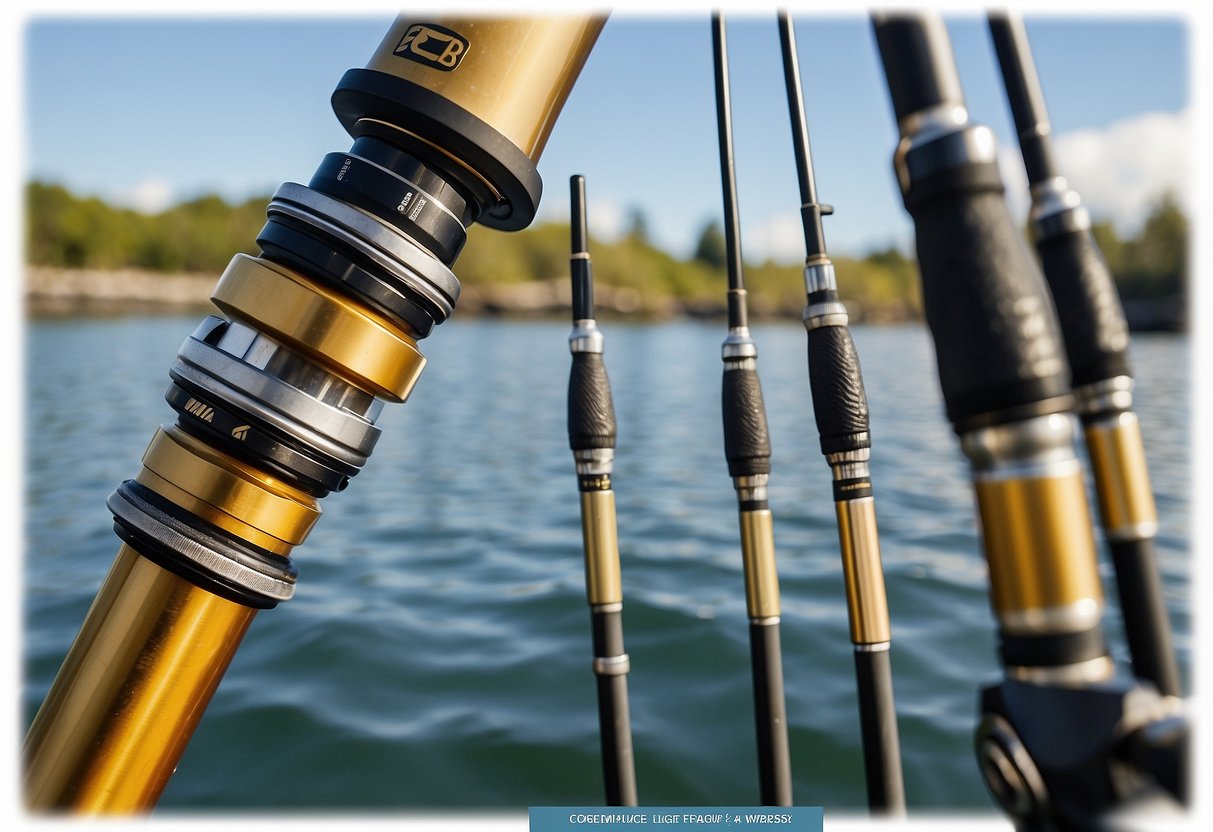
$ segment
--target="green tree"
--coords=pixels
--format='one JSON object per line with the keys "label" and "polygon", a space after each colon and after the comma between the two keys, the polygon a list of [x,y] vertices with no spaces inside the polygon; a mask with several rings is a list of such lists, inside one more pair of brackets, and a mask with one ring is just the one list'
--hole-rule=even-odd
{"label": "green tree", "polygon": [[699,235],[693,256],[695,260],[699,261],[714,269],[725,269],[727,262],[727,249],[725,235],[719,223],[714,220],[704,225]]}

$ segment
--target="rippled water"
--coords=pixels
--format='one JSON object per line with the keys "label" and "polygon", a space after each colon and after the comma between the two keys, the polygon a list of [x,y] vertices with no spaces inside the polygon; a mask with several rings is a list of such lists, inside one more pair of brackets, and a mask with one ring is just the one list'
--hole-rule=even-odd
{"label": "rippled water", "polygon": [[[295,600],[258,616],[161,801],[162,809],[489,807],[598,803],[601,799],[596,713],[581,559],[578,501],[564,424],[568,360],[565,323],[451,321],[422,345],[431,360],[409,404],[385,409],[374,457],[347,491],[324,500],[325,516],[294,557],[302,573]],[[723,461],[719,415],[721,324],[604,325],[619,427],[616,475],[632,711],[641,802],[652,805],[751,804],[757,801],[746,622],[734,494]],[[874,479],[893,625],[893,662],[908,798],[912,806],[988,808],[970,749],[978,684],[997,675],[994,641],[965,465],[943,416],[929,338],[921,327],[856,329],[872,413]],[[36,321],[27,328],[25,720],[40,703],[117,548],[104,498],[134,472],[154,426],[172,415],[162,398],[172,357],[194,318],[131,318]],[[865,803],[853,676],[828,470],[818,450],[806,376],[804,332],[798,325],[755,326],[774,451],[771,495],[783,601],[783,642],[796,800],[839,810]],[[1134,340],[1137,399],[1162,520],[1160,555],[1185,682],[1189,677],[1187,338],[1149,335]],[[1109,627],[1123,659],[1114,602]]]}

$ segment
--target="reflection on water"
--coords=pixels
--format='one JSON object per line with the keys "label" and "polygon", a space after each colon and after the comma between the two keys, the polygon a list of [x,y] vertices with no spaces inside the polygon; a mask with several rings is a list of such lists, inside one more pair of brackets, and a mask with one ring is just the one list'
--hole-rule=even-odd
{"label": "reflection on water", "polygon": [[[296,599],[258,617],[160,804],[164,809],[469,806],[596,803],[601,797],[596,716],[575,481],[565,433],[566,324],[455,320],[422,344],[430,362],[408,405],[385,408],[375,456],[346,492],[325,499],[325,516],[295,556],[301,575]],[[733,491],[724,465],[719,414],[721,326],[683,322],[660,326],[607,324],[607,355],[620,430],[615,471],[640,799],[649,805],[748,804],[757,799],[744,596]],[[910,806],[989,808],[970,752],[977,683],[996,674],[993,635],[965,465],[943,416],[929,338],[920,327],[855,330],[870,400],[874,447],[872,465],[894,631],[893,665]],[[116,484],[137,472],[139,455],[157,424],[171,418],[162,398],[173,353],[195,322],[181,317],[35,322],[27,328],[26,719],[41,700],[117,548],[104,500]],[[774,454],[771,493],[783,599],[785,672],[797,801],[858,810],[865,804],[854,687],[828,469],[818,450],[800,326],[755,326]],[[1186,680],[1189,665],[1187,338],[1151,335],[1134,340],[1137,398],[1162,519],[1160,559]],[[1120,643],[1111,601],[1110,633]]]}

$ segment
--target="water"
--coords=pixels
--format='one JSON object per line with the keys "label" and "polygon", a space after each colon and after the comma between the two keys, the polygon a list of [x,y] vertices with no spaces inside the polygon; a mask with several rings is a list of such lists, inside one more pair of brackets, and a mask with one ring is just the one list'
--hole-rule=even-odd
{"label": "water", "polygon": [[[295,600],[258,616],[161,801],[161,810],[332,810],[594,804],[602,797],[576,489],[564,422],[568,361],[565,323],[451,321],[422,345],[431,361],[408,405],[385,408],[375,455],[346,492],[325,498],[325,515],[294,557],[302,573]],[[632,712],[641,802],[652,805],[752,805],[757,799],[746,623],[734,495],[723,461],[719,416],[721,325],[680,322],[661,326],[606,324],[607,356],[620,430],[616,476]],[[943,417],[929,339],[921,327],[856,329],[872,413],[873,470],[893,626],[893,668],[910,807],[991,810],[970,751],[978,684],[996,676],[994,641],[965,465]],[[130,318],[33,321],[27,331],[25,719],[32,719],[117,549],[104,499],[117,483],[137,473],[139,456],[156,425],[172,415],[162,399],[171,358],[196,318]],[[804,332],[797,324],[755,327],[774,451],[771,495],[783,601],[783,646],[796,800],[840,811],[865,806],[851,655],[827,466],[819,453],[806,376]],[[1186,687],[1189,679],[1187,338],[1149,335],[1134,340],[1137,399],[1162,520],[1159,555]],[[1111,600],[1110,630],[1123,660],[1115,609]]]}

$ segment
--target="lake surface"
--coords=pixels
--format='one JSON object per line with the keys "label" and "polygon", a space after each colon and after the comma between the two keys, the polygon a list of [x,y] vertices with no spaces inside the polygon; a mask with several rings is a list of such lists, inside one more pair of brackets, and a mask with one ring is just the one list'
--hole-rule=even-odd
{"label": "lake surface", "polygon": [[[324,516],[294,556],[301,578],[294,600],[258,615],[160,803],[161,811],[331,810],[596,804],[602,800],[596,713],[575,478],[565,428],[567,324],[455,320],[421,343],[430,362],[409,403],[383,409],[382,436],[368,465],[345,492],[324,499]],[[619,429],[616,474],[632,714],[640,801],[648,805],[748,805],[758,801],[743,584],[734,494],[723,459],[719,409],[721,323],[630,324],[604,323]],[[979,684],[997,677],[993,631],[966,467],[944,415],[926,329],[912,326],[855,330],[872,413],[874,483],[893,626],[893,667],[909,806],[993,811],[970,750]],[[162,399],[172,358],[196,316],[33,321],[27,326],[24,701],[26,725],[44,696],[118,547],[104,500],[117,484],[133,475],[154,428],[174,415]],[[796,803],[859,811],[865,804],[853,671],[828,469],[818,449],[807,379],[804,330],[793,324],[755,326],[773,447],[771,496],[783,602],[783,645]],[[1190,690],[1188,340],[1182,335],[1135,337],[1136,398],[1161,516],[1159,554],[1186,690]],[[1109,635],[1118,658],[1125,658],[1111,575],[1105,563]]]}

